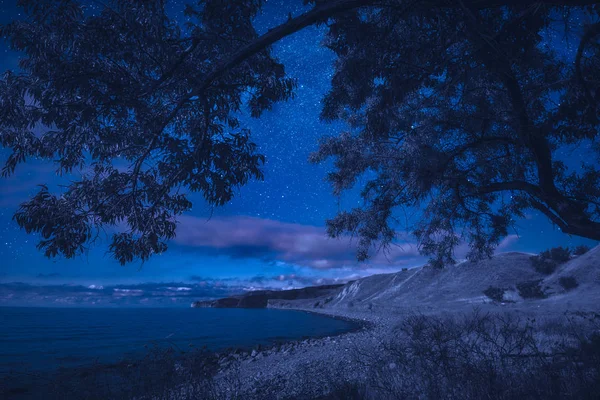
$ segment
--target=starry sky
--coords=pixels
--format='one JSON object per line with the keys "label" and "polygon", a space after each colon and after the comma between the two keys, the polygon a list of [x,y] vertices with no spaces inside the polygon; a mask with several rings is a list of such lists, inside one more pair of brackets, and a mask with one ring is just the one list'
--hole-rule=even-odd
{"label": "starry sky", "polygon": [[[333,240],[326,237],[324,226],[326,219],[334,216],[338,210],[351,207],[360,199],[355,191],[338,198],[333,196],[324,178],[331,167],[330,163],[315,165],[308,163],[307,158],[316,149],[319,137],[334,135],[345,127],[339,123],[327,124],[319,120],[321,100],[328,89],[333,71],[334,54],[320,45],[324,28],[310,27],[282,40],[273,47],[274,53],[285,65],[287,73],[299,81],[295,99],[277,105],[259,119],[242,118],[242,123],[252,131],[253,139],[267,159],[264,182],[253,182],[242,188],[230,203],[211,212],[199,195],[192,196],[193,210],[181,218],[176,237],[169,245],[169,250],[145,263],[121,266],[106,254],[107,241],[97,243],[86,255],[72,259],[46,259],[35,247],[37,238],[22,231],[11,218],[20,203],[36,192],[36,184],[57,182],[52,164],[30,163],[21,165],[14,176],[0,179],[0,305],[189,305],[190,301],[198,298],[215,297],[258,288],[286,288],[345,281],[376,273],[391,272],[420,265],[425,261],[409,238],[386,254],[379,254],[367,263],[356,263],[354,256],[354,246],[350,239]],[[518,224],[518,230],[503,241],[498,250],[535,252],[559,245],[596,244],[590,241],[565,235],[537,213],[533,212]],[[300,0],[268,0],[254,24],[260,33],[285,21],[290,13],[295,16],[307,10]],[[14,0],[0,0],[0,24],[22,16]],[[9,51],[5,43],[0,42],[0,71],[17,68],[18,55]],[[549,35],[548,42],[569,57],[573,55],[573,45],[565,42],[560,35]],[[178,15],[185,2],[171,1],[169,5],[171,14]],[[4,160],[9,151],[0,148],[0,160]],[[466,250],[458,248],[458,256]],[[571,157],[566,149],[564,158]]]}

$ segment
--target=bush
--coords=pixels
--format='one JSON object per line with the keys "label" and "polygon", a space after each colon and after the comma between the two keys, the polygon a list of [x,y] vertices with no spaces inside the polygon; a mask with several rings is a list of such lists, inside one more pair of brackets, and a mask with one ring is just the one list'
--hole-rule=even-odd
{"label": "bush", "polygon": [[564,289],[568,291],[576,288],[579,286],[574,276],[566,276],[564,277],[559,278],[559,283]]}
{"label": "bush", "polygon": [[547,275],[552,274],[557,269],[558,265],[565,262],[570,260],[571,254],[571,250],[566,247],[556,247],[544,251],[536,256],[532,256],[530,259],[535,270],[540,273]]}
{"label": "bush", "polygon": [[[566,322],[558,320],[536,322],[535,319],[518,317],[513,314],[484,314],[476,312],[470,315],[455,318],[417,315],[406,319],[397,330],[393,339],[383,345],[389,358],[379,364],[383,366],[370,381],[371,386],[382,391],[371,395],[369,399],[383,398],[468,399],[596,399],[600,389],[600,342],[597,323],[592,322],[586,327],[574,325],[575,321],[568,318]],[[561,340],[552,345],[543,345],[544,324],[560,329]]]}
{"label": "bush", "polygon": [[496,302],[502,302],[505,291],[505,289],[500,288],[491,286],[484,290],[483,293],[485,295],[492,300]]}
{"label": "bush", "polygon": [[534,268],[537,272],[542,274],[549,275],[553,273],[557,268],[559,264],[555,261],[544,258],[540,256],[533,256],[529,258]]}
{"label": "bush", "polygon": [[558,266],[558,262],[554,261],[543,258],[539,256],[531,256],[530,259],[534,269],[541,274],[548,275],[552,274]]}
{"label": "bush", "polygon": [[581,245],[576,247],[575,248],[573,251],[573,255],[580,256],[578,255],[582,255],[586,253],[590,250],[590,247],[585,245]]}
{"label": "bush", "polygon": [[541,287],[542,280],[535,280],[531,281],[527,281],[519,283],[516,286],[518,292],[521,297],[525,299],[537,299],[546,298],[547,296]]}
{"label": "bush", "polygon": [[571,250],[567,247],[555,247],[540,253],[539,257],[561,263],[562,263],[570,260],[571,254]]}

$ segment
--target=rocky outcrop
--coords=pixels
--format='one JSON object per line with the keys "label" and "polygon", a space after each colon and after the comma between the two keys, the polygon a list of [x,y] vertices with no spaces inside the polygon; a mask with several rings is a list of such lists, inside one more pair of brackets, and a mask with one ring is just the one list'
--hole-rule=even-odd
{"label": "rocky outcrop", "polygon": [[252,291],[241,295],[209,301],[200,301],[192,303],[192,307],[199,308],[207,307],[216,308],[266,308],[271,300],[311,300],[320,301],[338,293],[340,289],[345,285],[340,284],[338,285],[328,285],[309,287],[298,289],[276,291],[274,290],[262,290]]}

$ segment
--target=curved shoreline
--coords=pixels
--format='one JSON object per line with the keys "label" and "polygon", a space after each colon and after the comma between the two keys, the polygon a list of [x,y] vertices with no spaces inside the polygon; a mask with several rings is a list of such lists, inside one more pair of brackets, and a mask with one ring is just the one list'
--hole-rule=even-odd
{"label": "curved shoreline", "polygon": [[[294,311],[304,312],[318,315],[340,320],[351,322],[358,325],[357,328],[353,329],[349,331],[334,335],[327,335],[330,336],[338,336],[363,330],[367,330],[374,329],[377,324],[375,321],[364,318],[361,318],[356,315],[339,314],[333,313],[333,309],[317,309],[319,310],[300,308],[279,308],[273,307],[273,309],[278,309]],[[319,338],[319,336],[316,336],[312,338]]]}
{"label": "curved shoreline", "polygon": [[219,358],[219,363],[222,367],[219,373],[225,373],[234,362],[245,362],[280,353],[287,354],[288,351],[296,349],[303,346],[316,346],[326,341],[353,335],[365,332],[373,331],[377,325],[374,321],[356,316],[337,314],[328,309],[316,310],[287,307],[283,308],[275,307],[267,307],[270,309],[287,311],[302,312],[344,321],[349,322],[356,325],[351,329],[331,334],[324,334],[312,336],[307,336],[297,339],[293,339],[278,341],[265,345],[256,345],[249,347],[240,346],[232,347],[219,351],[211,352]]}
{"label": "curved shoreline", "polygon": [[[186,357],[190,359],[205,354],[208,359],[216,360],[219,372],[223,372],[234,363],[241,363],[271,354],[282,352],[292,352],[299,347],[305,345],[313,345],[319,342],[362,331],[369,326],[368,322],[360,319],[331,315],[327,313],[311,310],[271,307],[269,310],[301,312],[309,313],[320,317],[336,319],[352,323],[347,327],[341,328],[334,332],[285,338],[285,337],[270,339],[265,337],[265,342],[212,349],[203,347],[199,345],[191,349],[181,347],[167,346],[163,350],[173,349],[174,353],[164,359],[170,358],[176,365],[185,364]],[[21,373],[17,370],[12,370],[5,374],[0,376],[3,380],[0,384],[0,398],[4,391],[13,389],[31,393],[35,398],[36,386],[41,386],[55,382],[65,382],[69,379],[77,380],[79,376],[98,374],[111,375],[118,374],[120,370],[135,368],[141,364],[147,356],[151,356],[152,352],[148,350],[136,355],[128,355],[111,362],[104,362],[100,363],[92,361],[77,365],[47,370],[25,370]],[[8,378],[12,384],[7,386]]]}

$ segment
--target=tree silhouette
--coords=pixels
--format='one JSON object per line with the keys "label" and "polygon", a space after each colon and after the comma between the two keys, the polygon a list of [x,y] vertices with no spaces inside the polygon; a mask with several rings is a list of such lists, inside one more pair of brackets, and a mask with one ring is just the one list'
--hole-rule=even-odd
{"label": "tree silhouette", "polygon": [[[598,142],[600,78],[600,7],[579,8],[551,7],[540,3],[481,9],[457,0],[455,8],[430,8],[416,5],[407,9],[388,7],[368,9],[338,17],[329,27],[326,43],[338,56],[332,88],[325,98],[322,117],[327,120],[343,119],[350,126],[349,131],[323,141],[313,161],[335,158],[335,171],[328,176],[337,194],[355,185],[358,177],[368,172],[373,176],[362,190],[363,206],[343,212],[327,223],[332,237],[351,232],[360,236],[359,259],[367,259],[371,246],[392,243],[395,237],[394,209],[398,207],[418,207],[423,211],[413,230],[424,254],[432,256],[433,264],[439,266],[454,262],[453,249],[464,239],[470,243],[469,260],[490,256],[513,222],[528,209],[539,210],[565,233],[600,240],[600,146]],[[544,35],[558,23],[566,25],[566,34],[579,40],[575,60],[567,60],[544,41]],[[581,169],[571,171],[556,154],[567,145],[587,148],[592,157],[583,161]],[[590,21],[579,33],[577,21]]]}
{"label": "tree silhouette", "polygon": [[[179,188],[201,191],[209,204],[219,206],[231,200],[235,188],[253,178],[262,179],[260,166],[264,160],[235,116],[246,105],[253,117],[291,97],[296,83],[285,75],[284,67],[271,55],[269,45],[312,24],[327,23],[326,45],[337,54],[336,72],[321,115],[327,120],[344,119],[352,128],[338,137],[324,140],[314,161],[335,157],[337,170],[329,176],[337,194],[353,185],[357,177],[370,170],[377,176],[364,187],[365,207],[344,212],[328,222],[330,235],[354,232],[361,236],[359,259],[366,259],[372,245],[393,243],[395,233],[392,219],[396,206],[424,206],[423,217],[415,232],[426,254],[434,255],[436,263],[450,262],[461,232],[472,245],[472,258],[490,254],[513,220],[529,208],[539,209],[565,232],[600,240],[598,171],[591,162],[578,172],[571,172],[553,156],[562,144],[594,143],[593,151],[598,155],[598,8],[595,1],[437,0],[354,0],[308,1],[314,8],[258,37],[251,20],[261,8],[261,0],[203,0],[186,7],[187,24],[183,25],[166,15],[164,0],[113,0],[103,4],[98,15],[92,15],[77,1],[20,1],[29,18],[2,26],[1,32],[13,49],[24,53],[19,73],[8,71],[0,81],[0,143],[13,150],[2,172],[11,175],[18,164],[32,158],[56,160],[59,174],[82,168],[82,179],[70,183],[62,195],[51,194],[46,186],[18,209],[14,220],[28,232],[41,232],[39,247],[48,256],[79,254],[105,225],[125,224],[127,232],[113,234],[110,250],[122,264],[137,258],[143,260],[166,249],[165,241],[175,235],[175,217],[192,207]],[[568,64],[542,44],[541,33],[559,18],[568,23],[585,15],[591,22],[580,36],[576,61]]]}

